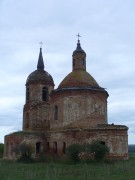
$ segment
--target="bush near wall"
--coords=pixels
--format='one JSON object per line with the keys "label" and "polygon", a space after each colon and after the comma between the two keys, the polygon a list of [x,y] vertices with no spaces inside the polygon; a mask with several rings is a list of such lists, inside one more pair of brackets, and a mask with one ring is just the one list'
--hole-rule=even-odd
{"label": "bush near wall", "polygon": [[104,144],[100,143],[102,142],[97,140],[96,141],[92,141],[92,143],[90,144],[84,144],[82,145],[78,144],[74,144],[70,145],[67,149],[67,154],[71,160],[75,163],[79,162],[81,160],[85,160],[85,161],[89,160],[94,159],[98,161],[102,161],[105,157],[108,152],[109,152],[109,148]]}
{"label": "bush near wall", "polygon": [[16,146],[15,150],[16,154],[20,155],[19,156],[18,161],[21,162],[33,162],[32,155],[32,150],[33,152],[32,147],[32,146],[28,144],[24,143],[21,144]]}
{"label": "bush near wall", "polygon": [[81,151],[82,153],[82,145],[78,144],[74,144],[70,145],[67,149],[67,154],[71,160],[75,163],[79,162],[80,161],[79,156],[78,156]]}
{"label": "bush near wall", "polygon": [[105,145],[103,145],[100,141],[96,140],[98,141],[93,141],[91,144],[91,153],[94,153],[95,155],[94,154],[95,160],[100,161],[102,161],[105,157],[108,152],[109,154],[109,148]]}

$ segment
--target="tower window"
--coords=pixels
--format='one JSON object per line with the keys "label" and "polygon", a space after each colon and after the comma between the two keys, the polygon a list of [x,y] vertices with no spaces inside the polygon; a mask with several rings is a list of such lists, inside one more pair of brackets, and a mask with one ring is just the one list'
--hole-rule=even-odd
{"label": "tower window", "polygon": [[48,96],[49,98],[48,92],[48,88],[44,87],[42,89],[42,100],[44,101],[48,101]]}
{"label": "tower window", "polygon": [[85,66],[85,60],[83,58],[82,63],[82,65]]}
{"label": "tower window", "polygon": [[63,142],[63,154],[66,154],[66,144],[67,143]]}
{"label": "tower window", "polygon": [[53,150],[54,154],[57,154],[57,142],[54,142],[53,145]]}
{"label": "tower window", "polygon": [[26,128],[29,128],[29,113],[27,113],[26,116]]}
{"label": "tower window", "polygon": [[57,104],[54,108],[54,120],[58,120],[58,107]]}
{"label": "tower window", "polygon": [[28,86],[26,89],[26,101],[29,101],[30,97],[30,94]]}
{"label": "tower window", "polygon": [[36,144],[36,154],[40,153],[41,149],[41,144],[42,143],[38,142]]}

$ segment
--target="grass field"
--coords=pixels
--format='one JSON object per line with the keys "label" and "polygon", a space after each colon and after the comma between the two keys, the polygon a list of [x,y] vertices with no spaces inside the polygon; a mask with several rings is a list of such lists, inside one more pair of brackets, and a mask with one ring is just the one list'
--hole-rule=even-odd
{"label": "grass field", "polygon": [[75,165],[71,164],[51,163],[33,163],[27,164],[12,162],[8,162],[1,160],[0,163],[0,180],[135,180],[135,156],[133,156],[127,161],[122,161],[107,163],[102,163],[92,162],[88,164],[80,164],[82,163]]}

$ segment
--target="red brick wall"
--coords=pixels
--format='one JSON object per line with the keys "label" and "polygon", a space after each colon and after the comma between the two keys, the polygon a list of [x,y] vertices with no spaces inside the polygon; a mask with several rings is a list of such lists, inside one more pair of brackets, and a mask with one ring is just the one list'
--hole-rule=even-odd
{"label": "red brick wall", "polygon": [[[90,91],[84,90],[69,90],[71,91],[54,92],[51,96],[51,108],[50,121],[50,125],[51,129],[67,127],[92,127],[97,125],[98,124],[106,124],[107,122],[107,96],[106,92],[102,91],[96,91],[88,90]],[[58,107],[58,120],[54,120],[54,108],[56,104]]]}

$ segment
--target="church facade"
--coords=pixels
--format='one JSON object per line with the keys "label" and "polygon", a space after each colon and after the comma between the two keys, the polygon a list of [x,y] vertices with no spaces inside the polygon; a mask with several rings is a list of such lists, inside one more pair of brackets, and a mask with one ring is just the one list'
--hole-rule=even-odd
{"label": "church facade", "polygon": [[63,80],[59,85],[57,89],[54,89],[54,81],[51,75],[45,70],[41,47],[37,65],[37,69],[29,75],[26,81],[26,101],[23,110],[23,127],[22,131],[16,132],[5,136],[4,149],[4,159],[16,159],[17,155],[14,149],[20,144],[23,143],[30,144],[33,148],[33,157],[37,157],[48,154],[61,157],[66,155],[66,149],[69,145],[77,143],[83,144],[86,143],[90,143],[94,140],[99,140],[102,144],[106,144],[110,148],[109,156],[113,158],[128,159],[128,128],[123,125],[108,124],[107,115],[107,104],[108,92],[98,84],[94,78],[86,71],[86,53],[81,47],[79,38],[76,48],[72,55],[72,71]]}

